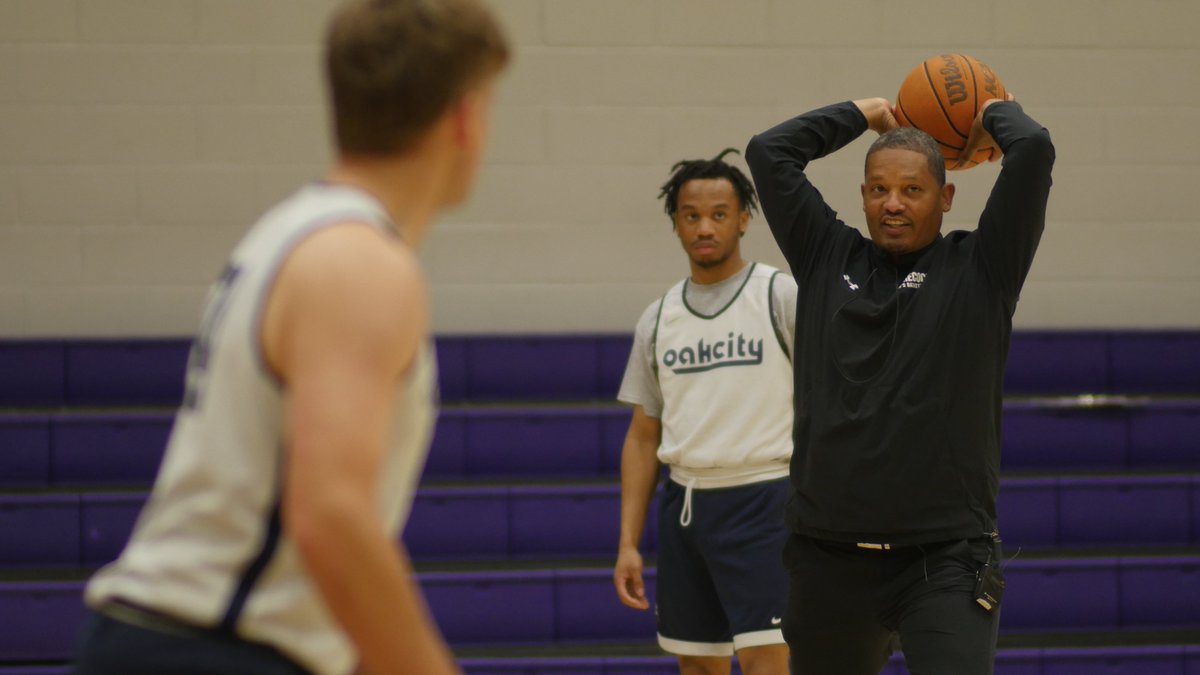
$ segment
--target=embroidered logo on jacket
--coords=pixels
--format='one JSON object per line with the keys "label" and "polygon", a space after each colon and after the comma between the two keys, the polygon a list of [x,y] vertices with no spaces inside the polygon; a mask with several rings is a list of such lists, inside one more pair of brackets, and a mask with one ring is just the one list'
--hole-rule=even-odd
{"label": "embroidered logo on jacket", "polygon": [[843,278],[850,290],[854,291],[858,290],[859,286],[852,281],[849,275],[843,275]]}
{"label": "embroidered logo on jacket", "polygon": [[919,289],[922,285],[926,278],[926,273],[916,272],[910,272],[898,288],[903,289]]}
{"label": "embroidered logo on jacket", "polygon": [[763,359],[763,339],[746,338],[743,334],[730,332],[726,340],[706,344],[702,337],[694,347],[689,346],[678,349],[669,349],[663,355],[663,364],[677,374],[684,374],[702,372],[723,367],[760,365]]}

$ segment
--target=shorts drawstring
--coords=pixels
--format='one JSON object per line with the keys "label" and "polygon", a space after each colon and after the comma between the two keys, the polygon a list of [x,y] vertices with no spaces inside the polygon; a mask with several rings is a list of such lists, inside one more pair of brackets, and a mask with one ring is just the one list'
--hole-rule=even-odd
{"label": "shorts drawstring", "polygon": [[696,478],[692,477],[688,481],[685,487],[685,494],[679,522],[682,527],[687,527],[690,523],[692,519],[692,505],[693,489],[696,482]]}

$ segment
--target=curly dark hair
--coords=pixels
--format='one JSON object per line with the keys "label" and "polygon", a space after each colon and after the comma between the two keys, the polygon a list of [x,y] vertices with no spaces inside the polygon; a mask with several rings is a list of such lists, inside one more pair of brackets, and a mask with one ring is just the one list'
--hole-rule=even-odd
{"label": "curly dark hair", "polygon": [[727,148],[714,158],[705,160],[681,160],[671,167],[672,174],[669,180],[660,187],[659,199],[665,199],[664,210],[671,219],[673,224],[678,205],[678,194],[683,185],[690,180],[699,179],[725,179],[729,181],[737,194],[740,203],[739,208],[754,213],[758,208],[757,199],[753,184],[740,169],[722,160],[727,154],[739,152],[733,148]]}

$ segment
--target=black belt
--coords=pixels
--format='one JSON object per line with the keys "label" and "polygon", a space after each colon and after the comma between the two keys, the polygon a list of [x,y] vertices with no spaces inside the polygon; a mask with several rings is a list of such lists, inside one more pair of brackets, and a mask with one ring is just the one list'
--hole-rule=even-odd
{"label": "black belt", "polygon": [[815,538],[814,539],[823,545],[837,549],[856,552],[873,553],[901,553],[935,549],[953,544],[965,540],[969,542],[984,541],[993,541],[991,536],[963,538],[906,544],[902,544],[867,542],[852,542]]}
{"label": "black belt", "polygon": [[141,628],[178,637],[210,637],[220,633],[213,629],[199,627],[176,619],[157,611],[145,608],[121,598],[112,598],[96,610],[100,614],[120,622]]}

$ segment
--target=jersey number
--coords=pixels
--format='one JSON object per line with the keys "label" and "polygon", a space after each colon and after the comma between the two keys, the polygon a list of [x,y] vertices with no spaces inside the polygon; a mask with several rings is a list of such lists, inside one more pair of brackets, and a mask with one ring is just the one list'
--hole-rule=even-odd
{"label": "jersey number", "polygon": [[194,410],[198,408],[206,379],[208,366],[213,352],[213,337],[225,314],[233,286],[240,273],[240,268],[228,265],[209,291],[206,306],[198,334],[190,349],[187,367],[186,385],[183,403],[183,409]]}

